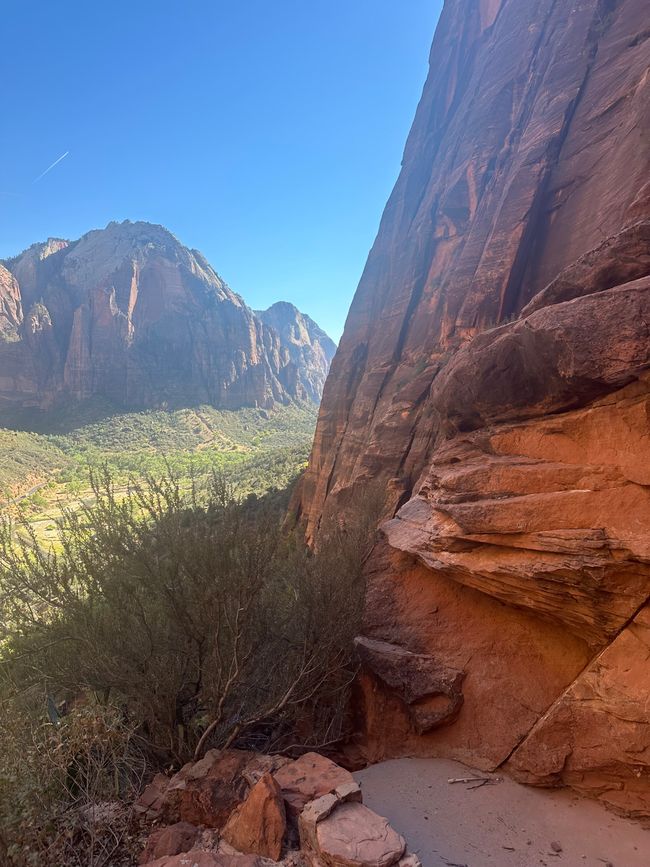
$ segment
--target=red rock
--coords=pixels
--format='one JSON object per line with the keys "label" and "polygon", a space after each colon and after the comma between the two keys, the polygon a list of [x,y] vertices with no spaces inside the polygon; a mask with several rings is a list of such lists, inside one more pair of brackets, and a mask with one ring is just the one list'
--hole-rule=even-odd
{"label": "red rock", "polygon": [[140,864],[146,864],[166,856],[171,856],[190,851],[196,842],[199,831],[196,827],[186,822],[182,822],[157,830],[150,834],[140,859]]}
{"label": "red rock", "polygon": [[[492,27],[486,28],[478,4],[446,3],[433,44],[430,73],[405,152],[401,175],[389,202],[350,312],[324,395],[310,465],[295,506],[312,534],[324,509],[346,501],[349,486],[379,477],[389,483],[394,502],[406,498],[427,463],[427,448],[435,437],[435,425],[423,405],[434,379],[456,348],[482,330],[513,316],[566,269],[650,214],[647,151],[639,144],[650,132],[647,67],[647,11],[644,0],[625,0],[604,17],[600,0],[587,0],[579,7],[526,0],[502,3]],[[609,288],[643,274],[615,258],[614,274],[600,276],[595,284]],[[647,239],[638,237],[631,258],[647,256]]]}
{"label": "red rock", "polygon": [[451,724],[457,717],[463,704],[462,682],[465,675],[462,671],[444,668],[430,655],[413,653],[397,645],[360,636],[356,641],[357,651],[364,666],[387,687],[399,695],[407,706],[416,731],[423,734],[441,725]]}
{"label": "red rock", "polygon": [[648,734],[650,699],[650,606],[646,605],[632,621],[552,705],[513,754],[509,764],[518,779],[537,785],[569,784],[584,794],[596,796],[618,811],[641,818],[650,815],[650,756]]}
{"label": "red rock", "polygon": [[405,840],[392,829],[388,821],[359,803],[346,803],[340,805],[328,816],[317,824],[316,835],[318,848],[317,854],[327,867],[390,867],[400,861],[405,851]]}
{"label": "red rock", "polygon": [[335,794],[331,793],[322,796],[306,804],[299,816],[299,834],[301,849],[305,851],[311,851],[315,852],[318,850],[317,829],[318,824],[330,815],[341,802]]}
{"label": "red rock", "polygon": [[275,772],[274,777],[280,787],[289,812],[293,816],[297,816],[308,802],[327,794],[334,792],[338,787],[351,785],[356,786],[354,779],[350,773],[326,758],[316,753],[307,753],[295,761],[286,765]]}
{"label": "red rock", "polygon": [[317,834],[318,824],[330,816],[338,806],[344,803],[362,803],[362,793],[357,783],[338,787],[335,792],[321,796],[307,803],[300,814],[299,819],[299,834],[302,851],[319,851]]}
{"label": "red rock", "polygon": [[187,249],[163,227],[128,221],[90,232],[74,243],[55,240],[35,245],[0,269],[0,409],[31,407],[46,409],[57,403],[101,397],[121,407],[134,408],[210,403],[218,407],[267,406],[294,399],[318,401],[335,345],[313,321],[288,303],[279,303],[256,314],[224,283],[199,252]]}
{"label": "red rock", "polygon": [[192,850],[188,852],[172,856],[167,856],[150,863],[149,867],[264,867],[262,860],[255,856],[247,855],[227,855],[199,850]]}
{"label": "red rock", "polygon": [[251,790],[246,799],[231,815],[222,833],[223,838],[237,850],[244,853],[260,855],[276,861],[280,859],[286,828],[286,819],[284,803],[280,787],[273,777],[267,772]]}
{"label": "red rock", "polygon": [[650,274],[650,220],[644,219],[624,228],[621,232],[604,241],[561,272],[544,290],[535,295],[522,311],[522,316],[526,316],[541,308],[612,288],[641,278]]}
{"label": "red rock", "polygon": [[464,671],[462,710],[455,721],[419,736],[405,700],[392,689],[386,689],[376,677],[363,676],[359,685],[358,710],[364,726],[363,737],[368,762],[401,756],[447,756],[484,770],[492,770],[504,762],[539,718],[588,663],[590,654],[584,641],[568,632],[564,626],[538,618],[535,614],[511,607],[488,595],[465,586],[416,562],[412,556],[395,551],[384,541],[373,551],[368,570],[368,599],[363,632],[406,648],[413,647],[448,667]]}
{"label": "red rock", "polygon": [[210,750],[201,761],[185,765],[171,780],[165,795],[162,812],[167,821],[183,821],[212,828],[220,828],[224,826],[233,811],[248,795],[250,779],[256,779],[268,772],[272,772],[283,763],[284,759],[238,750]]}
{"label": "red rock", "polygon": [[[650,300],[650,156],[644,143],[650,135],[647,10],[644,0],[571,4],[505,0],[472,3],[446,2],[431,53],[431,70],[405,152],[402,172],[384,215],[325,387],[312,456],[293,505],[311,540],[326,515],[342,516],[356,491],[379,479],[387,490],[385,536],[371,557],[364,634],[376,644],[358,686],[368,756],[448,755],[488,769],[511,758],[510,768],[531,782],[568,783],[638,815],[649,815],[650,780],[640,757],[650,753],[650,733],[642,650],[628,631],[650,596],[650,452]],[[427,671],[463,673],[462,709],[447,725],[426,731],[414,713]],[[450,697],[433,692],[430,710],[444,712]],[[630,672],[625,671],[621,646],[630,654]]]}
{"label": "red rock", "polygon": [[164,797],[169,784],[169,778],[162,774],[157,774],[149,785],[145,789],[136,802],[135,809],[137,813],[146,815],[149,820],[154,820],[160,817],[163,809]]}

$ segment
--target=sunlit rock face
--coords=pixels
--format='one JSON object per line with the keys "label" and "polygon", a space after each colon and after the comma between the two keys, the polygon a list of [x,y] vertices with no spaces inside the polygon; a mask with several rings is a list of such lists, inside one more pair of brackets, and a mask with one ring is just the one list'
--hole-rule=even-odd
{"label": "sunlit rock face", "polygon": [[[293,506],[313,539],[324,514],[343,514],[352,494],[371,480],[383,480],[389,501],[381,540],[371,558],[364,632],[367,640],[429,658],[432,669],[460,673],[461,709],[432,730],[418,731],[410,702],[382,674],[389,662],[366,665],[360,684],[365,749],[371,758],[404,754],[453,756],[486,768],[505,766],[529,783],[570,784],[630,813],[650,816],[650,648],[647,625],[650,588],[650,33],[646,0],[582,0],[577,4],[544,0],[447,0],[433,44],[430,73],[405,152],[402,172],[388,204],[327,381],[309,469]],[[419,715],[443,707],[449,698],[434,691],[417,699]]]}
{"label": "sunlit rock face", "polygon": [[0,408],[33,406],[44,409],[66,401],[84,400],[99,396],[125,408],[146,408],[207,402],[221,408],[265,407],[294,400],[318,400],[335,346],[324,333],[290,304],[278,318],[271,311],[257,315],[222,280],[199,252],[187,249],[163,227],[126,221],[89,233],[73,243],[52,239],[7,262],[0,276],[0,334],[11,333],[0,345]]}
{"label": "sunlit rock face", "polygon": [[302,313],[292,304],[280,301],[274,304],[265,311],[256,311],[256,314],[268,328],[271,334],[279,334],[280,344],[273,343],[273,351],[277,352],[274,362],[280,372],[280,378],[287,392],[316,403],[320,401],[330,364],[336,350],[336,345],[320,327],[308,316]]}

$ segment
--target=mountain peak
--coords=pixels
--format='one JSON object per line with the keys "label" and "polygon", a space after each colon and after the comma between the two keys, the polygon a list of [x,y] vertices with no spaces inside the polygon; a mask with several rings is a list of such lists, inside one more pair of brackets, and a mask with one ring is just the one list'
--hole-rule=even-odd
{"label": "mountain peak", "polygon": [[[4,301],[0,299],[0,330],[13,338],[0,343],[0,370],[16,371],[6,379],[0,373],[0,405],[47,407],[66,401],[102,397],[122,407],[136,409],[206,403],[222,408],[270,405],[298,400],[319,400],[335,346],[319,327],[289,303],[281,303],[258,315],[223,281],[201,253],[187,248],[165,227],[142,221],[124,220],[90,231],[73,243],[51,238],[7,262]],[[23,320],[23,314],[39,304],[49,327],[36,329]]]}
{"label": "mountain peak", "polygon": [[144,221],[132,221],[127,219],[122,221],[110,221],[104,229],[91,230],[88,235],[98,232],[117,237],[127,237],[139,242],[147,242],[182,245],[176,236],[163,225]]}

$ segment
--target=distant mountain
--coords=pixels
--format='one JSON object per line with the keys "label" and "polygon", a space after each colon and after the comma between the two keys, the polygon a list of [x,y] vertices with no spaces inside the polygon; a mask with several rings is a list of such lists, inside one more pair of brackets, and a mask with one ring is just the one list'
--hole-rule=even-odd
{"label": "distant mountain", "polygon": [[90,232],[72,243],[58,238],[34,245],[15,258],[0,263],[0,425],[3,411],[33,407],[44,410],[66,403],[100,397],[129,410],[208,403],[223,410],[255,405],[264,408],[297,400],[318,402],[336,346],[320,328],[292,305],[281,301],[265,311],[254,312],[229,288],[200,253],[183,246],[167,229],[149,223],[124,221]]}

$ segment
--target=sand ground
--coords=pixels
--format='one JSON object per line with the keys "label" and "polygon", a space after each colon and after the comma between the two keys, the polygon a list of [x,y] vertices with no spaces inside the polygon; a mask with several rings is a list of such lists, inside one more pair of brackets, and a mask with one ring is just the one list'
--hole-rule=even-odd
{"label": "sand ground", "polygon": [[597,803],[578,797],[569,791],[543,790],[522,786],[505,777],[499,777],[500,782],[472,789],[470,784],[449,784],[447,779],[489,776],[452,761],[437,759],[399,759],[378,764],[355,774],[362,787],[366,805],[387,818],[408,841],[410,850],[418,854],[424,867],[554,867],[650,867],[650,832],[636,823],[616,816]]}

